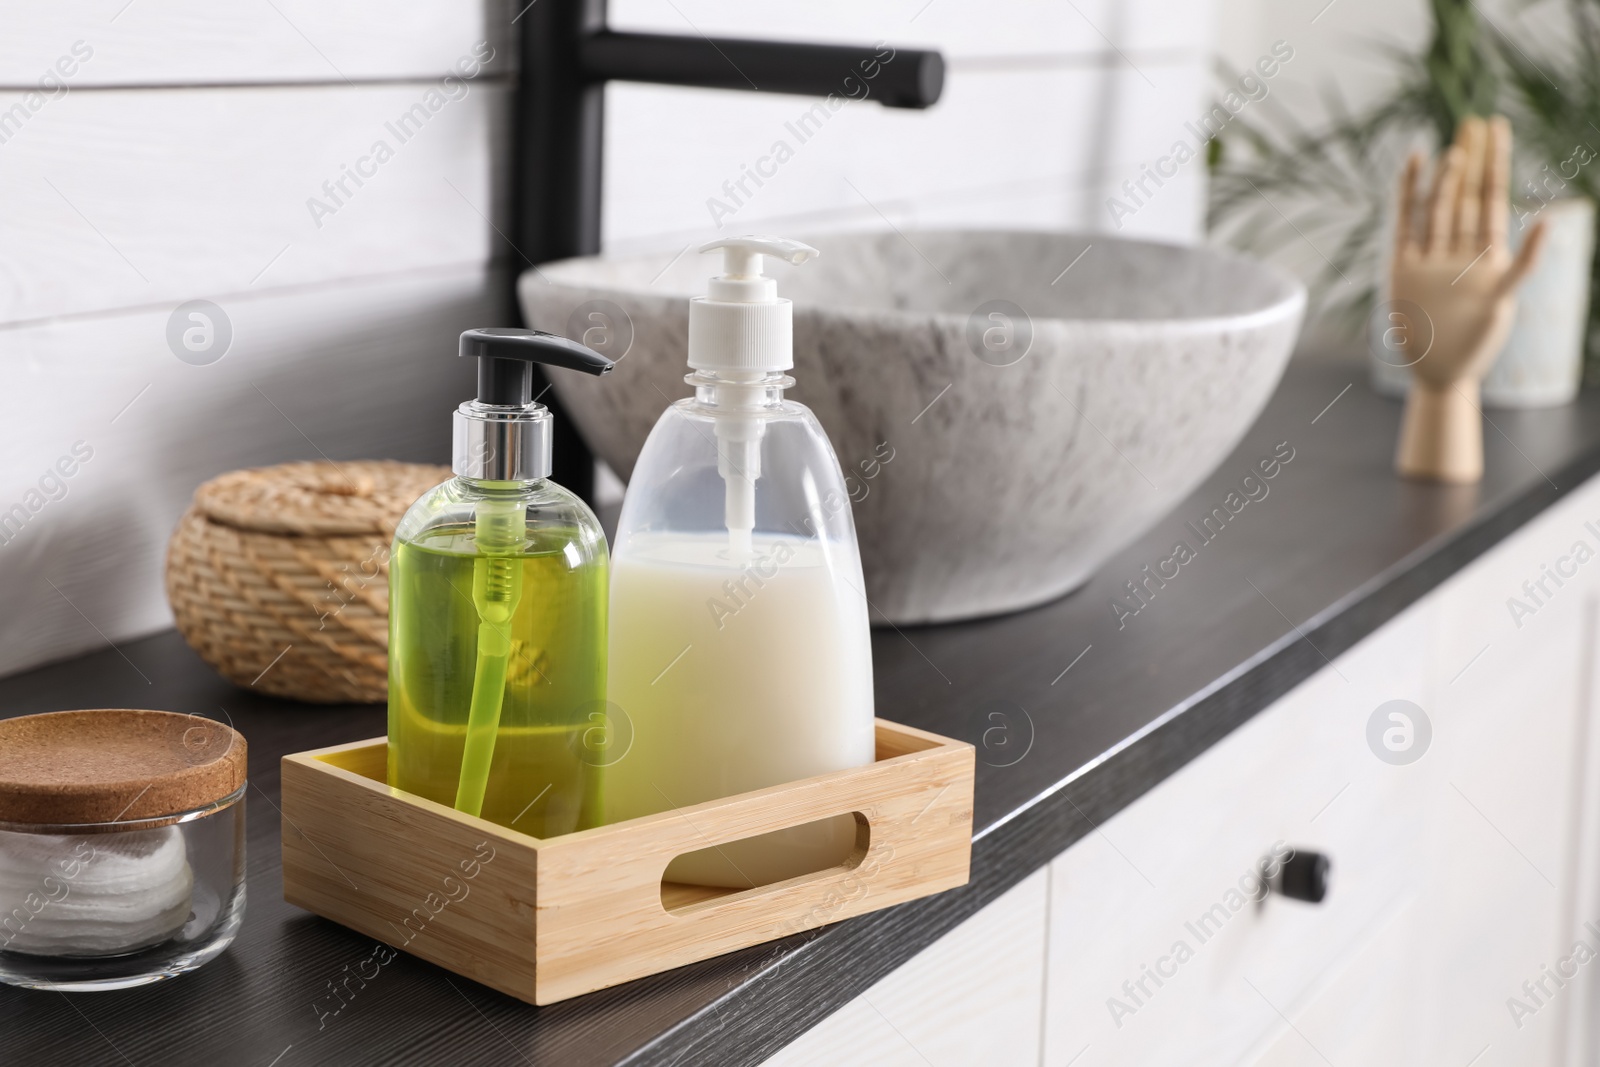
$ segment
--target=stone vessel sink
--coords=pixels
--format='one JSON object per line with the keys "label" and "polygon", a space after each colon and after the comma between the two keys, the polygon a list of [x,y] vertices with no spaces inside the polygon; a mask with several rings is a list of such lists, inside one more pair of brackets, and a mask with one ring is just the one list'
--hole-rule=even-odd
{"label": "stone vessel sink", "polygon": [[[1296,339],[1306,299],[1302,285],[1264,264],[1200,248],[1041,232],[927,231],[805,236],[823,255],[799,268],[768,261],[781,293],[794,301],[794,397],[812,408],[829,434],[848,477],[874,623],[935,622],[1013,611],[1058,598],[1082,584],[1104,560],[1145,531],[1217,467],[1258,415],[1278,381]],[[686,396],[687,296],[701,294],[721,260],[691,252],[681,256],[589,257],[548,264],[522,275],[518,292],[529,325],[590,342],[621,363],[602,380],[556,371],[553,385],[597,454],[626,480],[650,429],[670,401]]]}

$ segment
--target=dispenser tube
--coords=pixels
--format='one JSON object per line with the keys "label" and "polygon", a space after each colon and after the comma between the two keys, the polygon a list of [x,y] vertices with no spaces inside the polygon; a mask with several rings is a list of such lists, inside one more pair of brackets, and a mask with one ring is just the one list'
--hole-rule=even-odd
{"label": "dispenser tube", "polygon": [[755,523],[755,483],[760,475],[760,441],[764,428],[755,419],[739,419],[716,423],[715,430],[718,441],[718,470],[725,483],[725,523],[729,532],[730,555],[737,561],[749,560],[753,552],[752,534]]}

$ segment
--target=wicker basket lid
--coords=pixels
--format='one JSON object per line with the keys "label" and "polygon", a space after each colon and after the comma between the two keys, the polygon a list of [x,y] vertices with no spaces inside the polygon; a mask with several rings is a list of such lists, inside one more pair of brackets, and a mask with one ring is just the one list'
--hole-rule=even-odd
{"label": "wicker basket lid", "polygon": [[400,518],[417,498],[450,475],[447,469],[388,461],[337,462],[313,461],[234,471],[201,485],[194,496],[194,508],[212,521],[246,531],[307,536],[391,535]]}
{"label": "wicker basket lid", "polygon": [[226,724],[198,716],[150,710],[97,709],[36,714],[0,721],[0,821],[29,824],[96,824],[165,818],[206,807],[233,795],[246,781],[247,747],[244,738]]}

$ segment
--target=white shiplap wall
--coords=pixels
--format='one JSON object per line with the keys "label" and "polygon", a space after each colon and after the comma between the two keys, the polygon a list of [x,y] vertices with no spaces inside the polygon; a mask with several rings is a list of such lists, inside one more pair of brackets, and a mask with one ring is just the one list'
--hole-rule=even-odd
{"label": "white shiplap wall", "polygon": [[[0,673],[168,626],[160,569],[166,538],[196,484],[227,469],[303,457],[445,459],[449,408],[470,390],[470,373],[451,357],[459,329],[506,319],[489,259],[495,245],[490,219],[505,226],[505,128],[515,68],[510,20],[520,5],[493,0],[285,0],[237,5],[191,0],[0,1],[0,346],[0,511],[33,501],[42,475],[82,440],[94,453],[0,550]],[[1106,230],[1105,197],[1168,146],[1203,108],[1210,0],[905,0],[778,3],[741,0],[614,0],[612,22],[617,28],[940,47],[950,62],[944,101],[925,114],[849,103],[718,231],[705,204],[812,102],[797,98],[615,84],[609,89],[604,241],[609,249],[677,251],[717,232],[962,225]],[[220,304],[233,324],[232,348],[210,366],[184,364],[167,348],[167,320],[178,304],[197,298]],[[1188,240],[1199,236],[1203,188],[1197,166],[1170,183],[1122,232]],[[495,55],[402,145],[387,126],[430,93],[464,56]],[[306,203],[382,140],[394,151],[334,214],[314,219]]]}
{"label": "white shiplap wall", "polygon": [[[1105,199],[1144,162],[1162,155],[1204,109],[1211,30],[1211,0],[1009,0],[982,4],[967,0],[817,0],[804,4],[749,3],[745,0],[613,0],[611,21],[616,27],[659,32],[869,42],[942,49],[947,59],[946,88],[941,104],[924,114],[850,102],[802,145],[785,129],[813,102],[795,97],[614,85],[608,91],[605,241],[612,247],[677,249],[718,232],[882,228],[885,216],[896,225],[1110,229]],[[1125,226],[1121,233],[1194,241],[1201,233],[1203,186],[1200,166],[1187,168]],[[718,230],[706,201],[782,138],[796,150],[792,158]]]}
{"label": "white shiplap wall", "polygon": [[[298,458],[444,457],[451,399],[469,388],[470,374],[453,359],[453,335],[468,325],[504,321],[489,259],[496,156],[515,57],[505,43],[503,6],[450,0],[288,0],[225,6],[194,0],[76,0],[46,5],[4,0],[0,41],[0,514],[21,505],[29,521],[0,545],[0,670],[13,670],[161,628],[170,623],[161,584],[165,540],[197,483],[228,469]],[[214,301],[232,322],[232,345],[218,362],[198,367],[177,359],[166,341],[168,319],[178,304],[195,299]],[[432,91],[452,65],[493,48],[496,56],[471,82],[449,85],[451,97],[404,144],[384,127]],[[313,218],[306,202],[383,139],[394,153],[332,216]],[[44,474],[79,442],[93,455],[60,484]]]}

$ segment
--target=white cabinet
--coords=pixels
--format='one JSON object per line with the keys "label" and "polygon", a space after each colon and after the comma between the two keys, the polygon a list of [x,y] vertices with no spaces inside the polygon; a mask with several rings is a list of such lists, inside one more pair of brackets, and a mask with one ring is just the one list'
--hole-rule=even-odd
{"label": "white cabinet", "polygon": [[1325,1067],[1329,1063],[1367,1067],[1401,1063],[1413,1067],[1436,1062],[1423,1054],[1423,1034],[1415,1012],[1414,964],[1418,958],[1415,932],[1424,906],[1413,896],[1376,928],[1369,942],[1350,952],[1327,969],[1312,996],[1268,1030],[1256,1047],[1237,1061],[1254,1067]]}
{"label": "white cabinet", "polygon": [[[1481,1054],[1477,1067],[1539,1067],[1588,1062],[1572,1044],[1580,1002],[1576,990],[1545,977],[1542,967],[1555,968],[1580,937],[1600,953],[1600,941],[1583,929],[1583,921],[1600,919],[1590,873],[1599,841],[1584,831],[1584,794],[1594,773],[1591,745],[1595,596],[1600,583],[1600,558],[1578,567],[1569,552],[1580,537],[1596,553],[1600,539],[1583,529],[1586,518],[1600,518],[1600,494],[1586,488],[1481,560],[1440,591],[1439,663],[1445,675],[1437,706],[1433,762],[1437,814],[1429,836],[1427,907],[1418,917],[1421,957],[1416,968],[1416,1016],[1426,1032],[1430,1062],[1466,1062]],[[1511,598],[1532,602],[1522,584],[1537,582],[1564,557],[1570,574],[1561,585],[1546,577],[1537,612],[1512,621]],[[1593,979],[1576,967],[1574,978]]]}
{"label": "white cabinet", "polygon": [[[1366,722],[1381,703],[1402,698],[1427,708],[1433,700],[1425,650],[1436,611],[1427,602],[1417,605],[1150,792],[1054,862],[1045,1063],[1055,1065],[1231,1064],[1317,991],[1325,975],[1383,926],[1424,883],[1420,863],[1431,798],[1425,760],[1399,767],[1378,760],[1367,745]],[[1274,848],[1322,852],[1333,860],[1332,889],[1323,904],[1312,905],[1254,891],[1254,869]]]}
{"label": "white cabinet", "polygon": [[993,1067],[1019,1067],[1038,1063],[1044,983],[1046,924],[1049,870],[1036,872],[766,1062],[766,1067],[835,1067],[860,1064],[875,1067],[948,1067],[980,1063]]}
{"label": "white cabinet", "polygon": [[[1035,876],[801,1039],[772,1064],[1042,1064],[1051,1067],[1141,1067],[1165,1065],[1574,1067],[1595,1062],[1600,985],[1600,730],[1593,723],[1600,610],[1600,484],[1600,478],[1574,492],[1076,844]],[[1329,894],[1320,905],[1252,894],[1259,862],[1286,847],[1325,853],[1333,863]],[[1409,701],[1410,763],[1384,744],[1384,732],[1407,724],[1375,713],[1390,701]],[[1035,1039],[1024,1034],[1026,1017],[1041,1008]],[[1042,938],[1043,960],[1024,949]]]}
{"label": "white cabinet", "polygon": [[[1335,1064],[1382,1067],[1440,1063],[1548,1067],[1584,1063],[1595,978],[1570,955],[1579,939],[1600,953],[1596,884],[1597,824],[1591,713],[1596,591],[1600,588],[1600,537],[1583,526],[1600,512],[1600,482],[1576,491],[1055,860],[1044,1064]],[[1273,898],[1230,915],[1222,932],[1201,944],[1194,923],[1259,854],[1278,840],[1323,852],[1333,863],[1330,894],[1320,906]],[[1398,698],[1416,703],[1432,729],[1426,750],[1414,763],[1390,764],[1369,741],[1368,723],[1380,705]],[[1162,986],[1140,978],[1155,954],[1186,938],[1194,954]],[[1559,564],[1563,584],[1547,577],[1534,614],[1512,613],[1507,600]],[[1579,566],[1573,547],[1582,538],[1596,558]],[[1545,967],[1572,972],[1559,987]]]}

